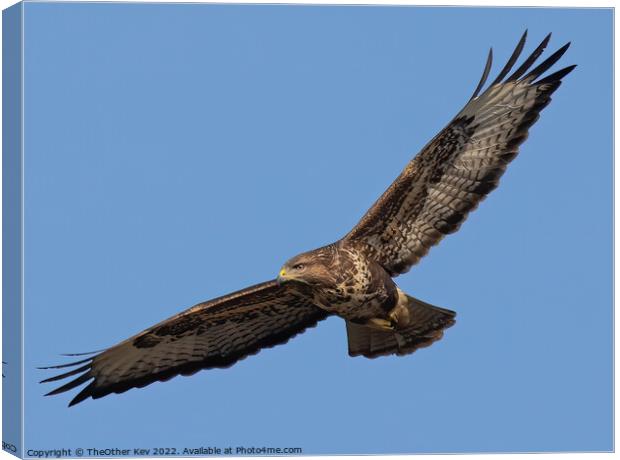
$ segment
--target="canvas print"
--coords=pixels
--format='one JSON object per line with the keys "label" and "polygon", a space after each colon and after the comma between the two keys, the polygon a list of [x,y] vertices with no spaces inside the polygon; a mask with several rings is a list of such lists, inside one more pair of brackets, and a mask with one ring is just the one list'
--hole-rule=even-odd
{"label": "canvas print", "polygon": [[271,5],[24,2],[4,11],[4,40],[13,46],[4,56],[4,158],[4,221],[3,450],[21,457],[113,457],[611,451],[613,446],[612,160],[612,64],[613,10],[601,8],[443,8],[404,6]]}

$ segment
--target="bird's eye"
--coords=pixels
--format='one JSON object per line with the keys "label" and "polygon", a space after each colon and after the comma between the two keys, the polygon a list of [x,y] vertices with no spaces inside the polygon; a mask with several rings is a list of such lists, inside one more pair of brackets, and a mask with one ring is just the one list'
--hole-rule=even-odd
{"label": "bird's eye", "polygon": [[305,265],[303,264],[297,264],[292,267],[295,270],[303,270],[305,267]]}

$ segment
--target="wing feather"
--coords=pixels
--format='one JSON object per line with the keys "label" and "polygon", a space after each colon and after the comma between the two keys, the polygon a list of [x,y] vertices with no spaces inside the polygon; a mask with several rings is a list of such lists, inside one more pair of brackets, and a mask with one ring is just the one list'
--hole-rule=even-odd
{"label": "wing feather", "polygon": [[493,58],[493,53],[492,48],[489,51],[489,52],[483,73],[479,82],[477,86],[472,95],[470,100],[475,98],[483,87],[487,79],[492,66]]}
{"label": "wing feather", "polygon": [[573,70],[575,66],[566,67],[540,80],[534,81],[558,61],[570,46],[569,42],[532,70],[529,70],[543,52],[550,39],[550,33],[510,77],[503,80],[513,67],[522,51],[526,40],[526,31],[497,78],[481,95],[477,95],[488,75],[490,56],[474,96],[449,124],[408,164],[400,175],[345,238],[361,242],[369,254],[394,276],[407,271],[446,235],[456,231],[473,209],[496,187],[507,166],[517,154],[519,146],[528,137],[528,129],[536,122],[542,109],[550,103],[552,93],[561,85],[561,79]]}
{"label": "wing feather", "polygon": [[516,48],[504,67],[493,82],[491,86],[495,85],[501,82],[511,69],[518,59],[524,47],[526,41],[527,35],[527,29],[522,36]]}
{"label": "wing feather", "polygon": [[300,291],[301,287],[288,284],[280,286],[273,280],[215,299],[197,305],[154,326],[90,358],[67,364],[51,366],[46,369],[76,366],[80,367],[46,379],[42,383],[52,382],[79,375],[47,395],[55,395],[72,389],[91,380],[69,404],[74,405],[90,397],[96,399],[111,393],[121,393],[135,387],[143,387],[157,381],[165,381],[177,375],[190,375],[202,369],[228,367],[245,357],[266,348],[281,344],[327,317],[328,313],[313,305],[306,293]]}
{"label": "wing feather", "polygon": [[551,37],[551,33],[549,33],[543,40],[539,45],[523,63],[506,81],[507,83],[515,81],[521,77],[525,73],[544,51],[549,42]]}

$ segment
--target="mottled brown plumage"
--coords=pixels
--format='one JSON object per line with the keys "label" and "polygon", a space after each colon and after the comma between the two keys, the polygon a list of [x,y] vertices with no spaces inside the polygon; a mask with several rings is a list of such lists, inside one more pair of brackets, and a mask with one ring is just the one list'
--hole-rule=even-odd
{"label": "mottled brown plumage", "polygon": [[525,33],[511,57],[492,84],[480,94],[491,69],[492,57],[490,53],[481,79],[471,99],[449,124],[423,148],[350,233],[336,243],[296,256],[285,264],[277,279],[199,304],[102,352],[76,362],[53,367],[74,369],[43,381],[48,382],[78,376],[49,394],[58,394],[89,382],[69,404],[75,404],[89,397],[98,398],[180,375],[190,375],[201,369],[230,366],[239,360],[264,348],[283,343],[330,315],[338,315],[346,321],[350,355],[372,357],[394,354],[405,355],[441,339],[444,330],[454,324],[455,312],[425,303],[408,295],[396,286],[393,277],[406,272],[446,235],[455,232],[473,209],[496,187],[501,176],[527,136],[529,128],[537,119],[561,81],[575,66],[570,66],[539,79],[566,51],[568,43],[532,70],[532,66],[549,42],[549,35],[511,76],[506,77],[518,59],[525,43]]}

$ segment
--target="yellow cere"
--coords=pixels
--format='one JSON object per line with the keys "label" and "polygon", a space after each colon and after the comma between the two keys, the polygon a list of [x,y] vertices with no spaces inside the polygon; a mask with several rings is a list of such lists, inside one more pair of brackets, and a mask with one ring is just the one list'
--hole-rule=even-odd
{"label": "yellow cere", "polygon": [[283,269],[281,269],[280,273],[279,271],[279,276],[282,277],[284,277],[286,275],[286,271]]}

